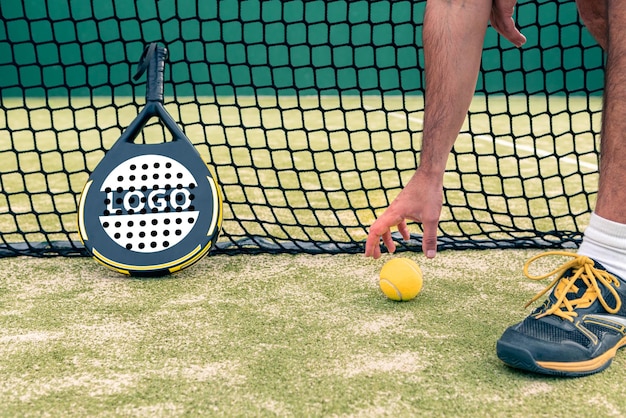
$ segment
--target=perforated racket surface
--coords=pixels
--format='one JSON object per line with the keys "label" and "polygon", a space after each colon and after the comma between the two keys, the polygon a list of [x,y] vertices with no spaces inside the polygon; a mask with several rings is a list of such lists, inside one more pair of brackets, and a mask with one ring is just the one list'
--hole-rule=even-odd
{"label": "perforated racket surface", "polygon": [[[217,182],[203,159],[163,106],[163,72],[167,50],[153,42],[144,50],[136,78],[147,68],[146,105],[108,152],[89,177],[80,198],[78,212],[79,233],[87,250],[104,265],[122,273],[140,276],[168,274],[189,266],[207,254],[219,234],[222,218],[222,200]],[[138,144],[133,142],[151,117],[157,117],[172,134],[172,141],[155,144]]]}

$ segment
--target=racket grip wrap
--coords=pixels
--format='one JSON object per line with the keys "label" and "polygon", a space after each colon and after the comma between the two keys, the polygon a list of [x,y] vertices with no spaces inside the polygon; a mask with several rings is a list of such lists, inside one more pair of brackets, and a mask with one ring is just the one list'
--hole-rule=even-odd
{"label": "racket grip wrap", "polygon": [[146,99],[148,102],[155,101],[163,103],[164,97],[164,72],[165,62],[167,55],[167,48],[158,45],[152,55],[148,64],[147,73]]}

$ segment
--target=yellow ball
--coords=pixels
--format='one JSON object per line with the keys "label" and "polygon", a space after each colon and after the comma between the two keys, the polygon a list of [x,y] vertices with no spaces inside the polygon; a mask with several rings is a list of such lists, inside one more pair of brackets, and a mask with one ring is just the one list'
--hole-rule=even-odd
{"label": "yellow ball", "polygon": [[394,258],[386,263],[380,271],[380,275],[379,284],[382,291],[388,298],[397,301],[407,301],[416,297],[422,289],[423,279],[422,272],[418,264],[411,260],[406,258]]}

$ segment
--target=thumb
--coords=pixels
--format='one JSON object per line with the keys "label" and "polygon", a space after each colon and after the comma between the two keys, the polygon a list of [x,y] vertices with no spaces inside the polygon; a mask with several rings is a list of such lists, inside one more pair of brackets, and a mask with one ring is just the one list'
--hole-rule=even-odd
{"label": "thumb", "polygon": [[519,48],[526,43],[526,37],[521,33],[512,16],[513,11],[507,14],[500,9],[498,9],[492,12],[491,21],[492,26],[499,34]]}
{"label": "thumb", "polygon": [[521,47],[522,45],[526,43],[526,37],[518,30],[513,21],[512,21],[507,25],[501,29],[500,33],[503,36],[517,47]]}

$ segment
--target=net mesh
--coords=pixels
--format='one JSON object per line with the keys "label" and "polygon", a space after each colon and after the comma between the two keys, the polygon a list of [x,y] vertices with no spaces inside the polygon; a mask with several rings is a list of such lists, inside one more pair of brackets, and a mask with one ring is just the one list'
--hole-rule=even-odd
{"label": "net mesh", "polygon": [[[61,0],[0,1],[0,255],[85,255],[77,233],[76,210],[79,195],[90,173],[145,103],[145,84],[130,80],[145,45],[156,40],[169,48],[164,105],[217,174],[224,196],[224,223],[215,253],[296,252],[362,252],[368,227],[398,193],[419,164],[423,110],[422,24],[425,1],[309,1],[258,2],[171,0],[72,2]],[[580,23],[574,2],[520,1],[516,20],[529,41],[519,50],[488,29],[481,71],[471,111],[447,163],[443,215],[439,227],[439,249],[576,246],[596,197],[603,62],[603,53]],[[139,141],[168,141],[167,134],[158,124],[149,124]],[[399,250],[420,250],[421,227],[413,223],[411,241],[399,241]]]}

